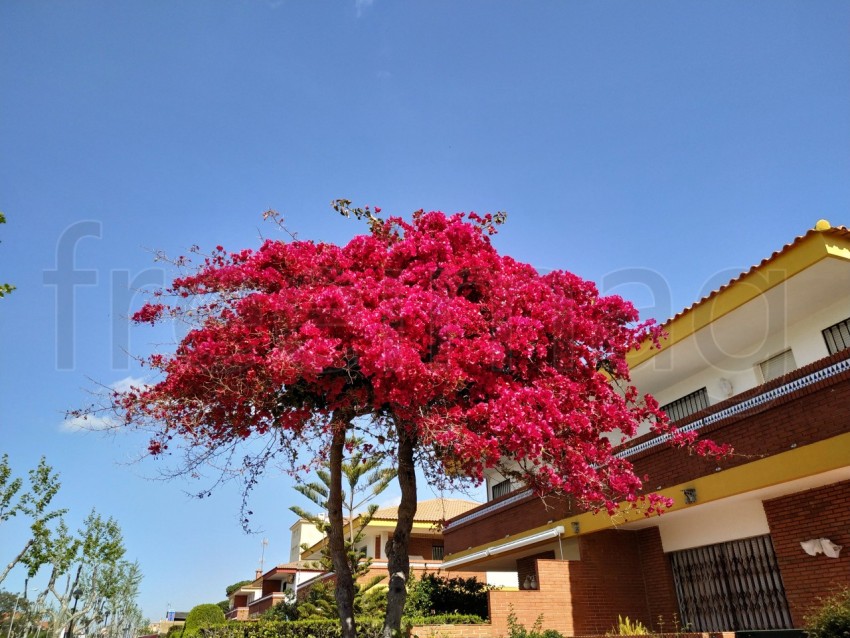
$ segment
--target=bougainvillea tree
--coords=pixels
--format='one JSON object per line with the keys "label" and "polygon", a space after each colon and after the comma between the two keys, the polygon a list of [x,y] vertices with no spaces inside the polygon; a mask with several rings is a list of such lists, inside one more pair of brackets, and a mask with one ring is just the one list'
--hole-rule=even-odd
{"label": "bougainvillea tree", "polygon": [[662,506],[661,497],[641,496],[641,483],[628,461],[613,456],[609,432],[631,436],[643,421],[687,444],[688,436],[674,432],[651,397],[641,397],[629,383],[625,353],[659,336],[651,323],[639,323],[636,309],[619,297],[601,297],[593,284],[563,270],[541,274],[531,266],[499,254],[489,240],[502,216],[416,212],[410,220],[378,217],[379,210],[353,209],[341,199],[336,210],[366,218],[370,230],[343,246],[307,241],[267,241],[258,249],[227,253],[222,247],[135,314],[134,321],[153,324],[170,318],[188,322],[191,329],[172,354],[151,356],[146,363],[162,375],[152,385],[113,394],[113,404],[128,425],[153,427],[150,454],[159,455],[181,442],[211,453],[258,435],[270,442],[264,453],[244,465],[250,481],[265,461],[280,454],[292,460],[309,440],[330,471],[329,535],[343,636],[356,636],[352,607],[352,577],[345,555],[340,479],[347,434],[358,428],[397,464],[401,497],[398,525],[387,547],[390,575],[385,636],[397,633],[406,594],[409,539],[416,507],[416,461],[425,462],[432,476],[441,466],[444,476],[482,479],[484,470],[510,458],[521,479],[541,493],[561,492],[588,506],[613,509],[617,502],[644,499],[649,512]]}

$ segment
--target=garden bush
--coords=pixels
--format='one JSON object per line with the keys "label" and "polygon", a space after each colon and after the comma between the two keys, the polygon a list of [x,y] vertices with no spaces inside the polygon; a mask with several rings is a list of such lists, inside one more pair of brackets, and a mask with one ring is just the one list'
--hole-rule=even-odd
{"label": "garden bush", "polygon": [[482,624],[488,621],[477,615],[469,614],[453,613],[451,614],[442,614],[422,616],[405,617],[405,625],[410,626],[434,625],[449,624]]}
{"label": "garden bush", "polygon": [[221,608],[218,604],[211,603],[198,605],[191,609],[186,618],[183,630],[180,635],[184,638],[187,638],[198,635],[200,629],[209,626],[222,624],[226,622],[225,615]]}
{"label": "garden bush", "polygon": [[820,606],[806,618],[807,632],[810,638],[850,638],[850,588],[846,588],[829,597],[822,600]]}
{"label": "garden bush", "polygon": [[[314,620],[279,621],[230,621],[225,624],[206,628],[202,631],[204,638],[341,638],[341,632],[339,620],[316,619]],[[382,619],[360,618],[357,622],[358,634],[359,638],[381,638],[383,623]]]}
{"label": "garden bush", "polygon": [[419,580],[412,575],[409,582],[405,613],[405,617],[417,617],[449,614],[474,615],[485,619],[489,618],[488,600],[487,592],[495,588],[474,578],[447,578],[426,572]]}

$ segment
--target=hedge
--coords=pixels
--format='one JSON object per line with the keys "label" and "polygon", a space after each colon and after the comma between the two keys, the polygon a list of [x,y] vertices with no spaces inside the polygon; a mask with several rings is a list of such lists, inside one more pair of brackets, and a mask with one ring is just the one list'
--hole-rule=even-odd
{"label": "hedge", "polygon": [[476,624],[485,624],[487,621],[478,615],[470,614],[450,613],[452,614],[440,614],[423,616],[405,617],[403,622],[407,626],[419,626],[432,625],[455,624],[463,625]]}
{"label": "hedge", "polygon": [[[341,628],[338,620],[298,620],[294,621],[229,621],[225,624],[207,627],[200,630],[204,638],[341,638]],[[367,619],[357,619],[358,637],[363,638],[382,638],[383,620]]]}

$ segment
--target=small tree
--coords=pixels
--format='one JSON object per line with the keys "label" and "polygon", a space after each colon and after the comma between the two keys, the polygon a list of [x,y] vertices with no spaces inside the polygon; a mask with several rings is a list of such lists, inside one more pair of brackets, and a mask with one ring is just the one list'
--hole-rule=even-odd
{"label": "small tree", "polygon": [[[35,608],[44,610],[50,616],[55,634],[62,634],[74,626],[85,625],[92,614],[96,614],[106,595],[114,598],[116,582],[110,578],[111,570],[117,569],[125,551],[120,527],[113,518],[104,518],[93,510],[85,520],[82,528],[75,534],[70,531],[64,521],[60,521],[55,530],[49,534],[49,541],[34,547],[26,559],[25,564],[44,565],[50,568],[46,584],[36,598]],[[136,589],[141,576],[136,564],[132,570],[137,572],[138,580],[134,577]],[[140,614],[132,621],[141,622]]]}
{"label": "small tree", "polygon": [[51,522],[61,517],[67,510],[61,509],[51,510],[50,505],[60,487],[59,477],[42,457],[37,467],[29,471],[29,489],[24,492],[24,481],[20,478],[13,478],[8,456],[4,454],[0,460],[0,525],[19,515],[29,520],[30,534],[23,546],[0,573],[0,582],[3,582],[13,568],[20,563],[26,564],[29,578],[33,578],[45,562],[45,554],[48,550]]}
{"label": "small tree", "polygon": [[244,586],[252,583],[252,580],[242,580],[228,586],[226,589],[226,596],[230,597],[234,592]]}
{"label": "small tree", "polygon": [[27,632],[20,629],[38,622],[38,612],[24,594],[0,590],[0,635],[5,636],[11,635],[18,636],[27,636]]}
{"label": "small tree", "polygon": [[[658,330],[650,323],[639,323],[636,309],[619,297],[601,297],[593,284],[561,270],[543,274],[496,251],[489,238],[504,217],[416,212],[410,222],[398,218],[380,219],[378,210],[352,208],[347,200],[336,201],[337,211],[367,220],[370,232],[341,246],[303,241],[266,241],[259,250],[228,253],[220,246],[197,268],[186,273],[133,316],[136,322],[153,324],[166,318],[187,322],[191,329],[172,354],[154,354],[145,363],[163,375],[154,385],[113,393],[110,405],[128,425],[152,430],[149,452],[158,456],[184,441],[185,469],[193,473],[203,463],[238,458],[233,449],[250,437],[267,437],[265,450],[234,467],[251,488],[271,458],[287,459],[294,470],[303,470],[305,447],[312,444],[317,461],[328,465],[328,541],[336,579],[336,596],[343,638],[355,637],[353,574],[346,547],[342,492],[342,471],[346,439],[356,428],[367,427],[371,442],[395,460],[401,494],[397,524],[387,549],[390,578],[384,636],[399,634],[409,568],[408,546],[416,508],[416,461],[422,462],[427,477],[482,479],[484,470],[510,458],[518,464],[517,477],[540,494],[562,491],[587,507],[616,510],[618,502],[644,500],[645,511],[652,514],[671,502],[657,495],[645,495],[629,461],[614,455],[609,433],[631,436],[644,421],[679,445],[694,443],[697,434],[676,432],[651,397],[641,397],[630,383],[626,352],[657,340]],[[702,440],[696,450],[723,452]]]}
{"label": "small tree", "polygon": [[819,601],[819,605],[805,620],[807,634],[813,638],[847,638],[850,634],[850,588],[845,587],[827,598]]}
{"label": "small tree", "polygon": [[[394,468],[381,467],[384,460],[380,454],[367,454],[368,447],[363,438],[351,436],[345,441],[349,458],[342,463],[341,472],[347,486],[340,494],[343,505],[346,534],[344,546],[352,576],[356,578],[368,572],[372,562],[360,548],[366,527],[370,524],[378,508],[377,504],[369,504],[364,511],[360,510],[385,490],[396,476],[397,472]],[[329,495],[331,491],[331,476],[327,469],[321,468],[316,471],[317,481],[295,485],[296,490],[310,500],[325,513],[319,514],[310,513],[298,506],[291,506],[290,510],[298,516],[314,525],[318,531],[327,536],[331,530],[327,512]],[[333,571],[333,558],[327,543],[322,550],[318,566],[327,571]]]}
{"label": "small tree", "polygon": [[[384,460],[380,454],[368,454],[369,448],[363,438],[351,436],[346,443],[347,458],[342,465],[341,472],[347,487],[342,491],[341,498],[344,504],[345,535],[344,546],[354,583],[353,610],[356,615],[376,616],[384,614],[386,606],[386,590],[380,584],[386,576],[375,576],[364,582],[356,582],[370,571],[372,561],[361,548],[366,527],[371,523],[378,506],[369,502],[386,490],[396,475],[396,469],[381,466]],[[311,596],[298,608],[298,616],[302,618],[332,618],[337,616],[333,593],[326,585],[319,583],[311,588]],[[327,499],[331,489],[331,478],[327,469],[321,467],[316,473],[318,481],[296,485],[295,489],[310,500],[321,510],[327,510]],[[326,536],[331,532],[327,514],[313,514],[297,506],[291,506],[289,510],[312,524]],[[326,571],[334,571],[334,565],[328,544],[324,544],[316,566]]]}

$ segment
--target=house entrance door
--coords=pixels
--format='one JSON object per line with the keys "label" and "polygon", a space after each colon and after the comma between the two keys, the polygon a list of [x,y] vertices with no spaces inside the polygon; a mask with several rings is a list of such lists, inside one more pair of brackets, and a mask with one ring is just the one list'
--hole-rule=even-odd
{"label": "house entrance door", "polygon": [[785,629],[793,627],[770,535],[750,538],[670,553],[682,624],[689,631],[723,631]]}

